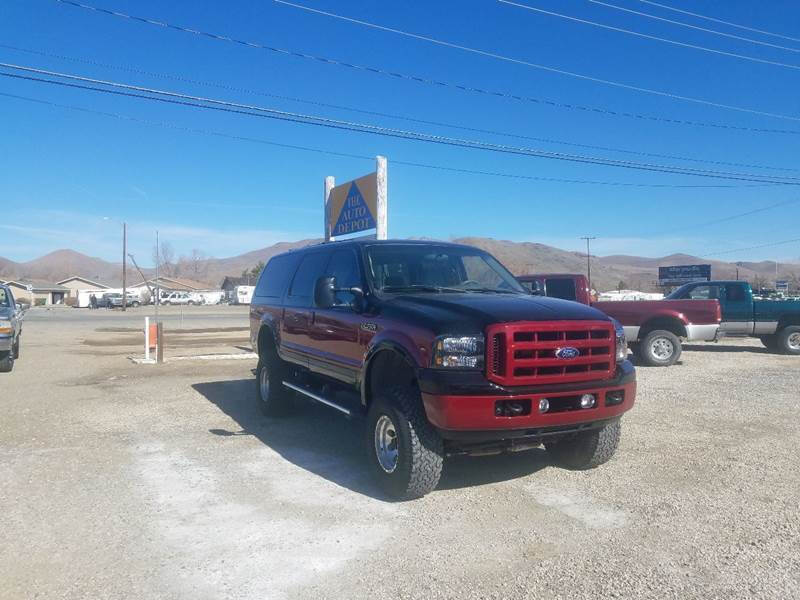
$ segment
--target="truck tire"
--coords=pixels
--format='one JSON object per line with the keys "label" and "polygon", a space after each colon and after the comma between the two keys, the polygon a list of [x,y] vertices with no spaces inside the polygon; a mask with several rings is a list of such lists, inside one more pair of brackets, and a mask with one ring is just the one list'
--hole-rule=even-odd
{"label": "truck tire", "polygon": [[426,417],[419,391],[409,387],[395,387],[387,390],[374,400],[368,412],[365,436],[365,444],[371,469],[383,491],[391,498],[405,500],[422,497],[437,487],[441,475],[444,455],[443,441]]}
{"label": "truck tire", "polygon": [[759,336],[760,340],[766,349],[773,351],[777,351],[777,337],[774,333],[770,335]]}
{"label": "truck tire", "polygon": [[19,335],[17,339],[17,340],[12,349],[13,358],[16,359],[14,360],[19,359],[20,353],[20,346],[21,340]]}
{"label": "truck tire", "polygon": [[256,390],[260,408],[263,414],[269,417],[282,416],[290,412],[292,406],[290,392],[283,384],[286,372],[285,365],[273,348],[269,348],[260,355],[256,371]]}
{"label": "truck tire", "polygon": [[646,335],[639,344],[637,355],[646,366],[653,366],[664,367],[673,365],[680,357],[682,350],[680,339],[676,335],[669,331],[663,330],[653,330]]}
{"label": "truck tire", "polygon": [[611,459],[615,453],[621,436],[621,423],[619,419],[600,428],[566,437],[552,442],[546,442],[545,447],[554,462],[560,466],[573,470],[585,470],[594,468],[605,463]]}
{"label": "truck tire", "polygon": [[0,354],[0,373],[4,373],[11,372],[13,368],[14,364],[14,355],[13,351],[8,351]]}
{"label": "truck tire", "polygon": [[788,326],[779,331],[776,335],[776,342],[777,349],[780,353],[790,355],[800,355],[800,326]]}

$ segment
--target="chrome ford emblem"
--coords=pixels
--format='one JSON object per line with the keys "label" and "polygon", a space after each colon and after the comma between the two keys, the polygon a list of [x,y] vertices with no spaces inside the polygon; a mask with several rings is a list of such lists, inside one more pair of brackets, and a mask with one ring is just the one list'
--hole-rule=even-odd
{"label": "chrome ford emblem", "polygon": [[571,347],[562,347],[556,349],[554,353],[555,357],[559,359],[573,359],[579,356],[580,352],[577,348]]}

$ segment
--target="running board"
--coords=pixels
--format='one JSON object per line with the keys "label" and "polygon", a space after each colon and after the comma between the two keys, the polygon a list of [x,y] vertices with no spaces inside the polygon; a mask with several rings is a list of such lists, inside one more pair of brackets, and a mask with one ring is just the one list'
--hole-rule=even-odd
{"label": "running board", "polygon": [[316,401],[326,405],[341,412],[349,417],[352,412],[348,409],[332,402],[306,389],[288,382],[284,381],[283,385],[288,388],[300,393]]}

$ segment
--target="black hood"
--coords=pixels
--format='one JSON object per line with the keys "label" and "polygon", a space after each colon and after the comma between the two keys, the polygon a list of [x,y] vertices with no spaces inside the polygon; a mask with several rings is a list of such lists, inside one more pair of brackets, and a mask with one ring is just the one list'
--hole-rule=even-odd
{"label": "black hood", "polygon": [[546,297],[521,294],[471,293],[431,293],[427,294],[405,294],[380,300],[379,309],[382,316],[407,320],[432,330],[437,335],[449,333],[460,334],[482,333],[489,324],[519,321],[585,320],[610,320],[607,316],[598,310],[579,303]]}

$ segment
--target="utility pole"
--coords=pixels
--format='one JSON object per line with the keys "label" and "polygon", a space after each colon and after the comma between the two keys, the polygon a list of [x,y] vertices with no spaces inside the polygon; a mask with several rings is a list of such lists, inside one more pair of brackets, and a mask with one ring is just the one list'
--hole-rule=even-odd
{"label": "utility pole", "polygon": [[155,289],[156,287],[155,308],[155,319],[157,324],[159,323],[158,316],[158,309],[160,301],[160,291],[159,270],[160,256],[159,237],[158,230],[156,230],[156,282]]}
{"label": "utility pole", "polygon": [[587,277],[589,285],[589,289],[590,293],[593,288],[591,278],[591,273],[590,250],[590,241],[597,239],[597,237],[584,236],[579,239],[586,240],[587,254]]}
{"label": "utility pole", "polygon": [[127,238],[127,229],[126,222],[123,222],[123,248],[122,281],[122,310],[125,311],[127,306],[126,265],[127,263],[127,254],[126,250]]}

